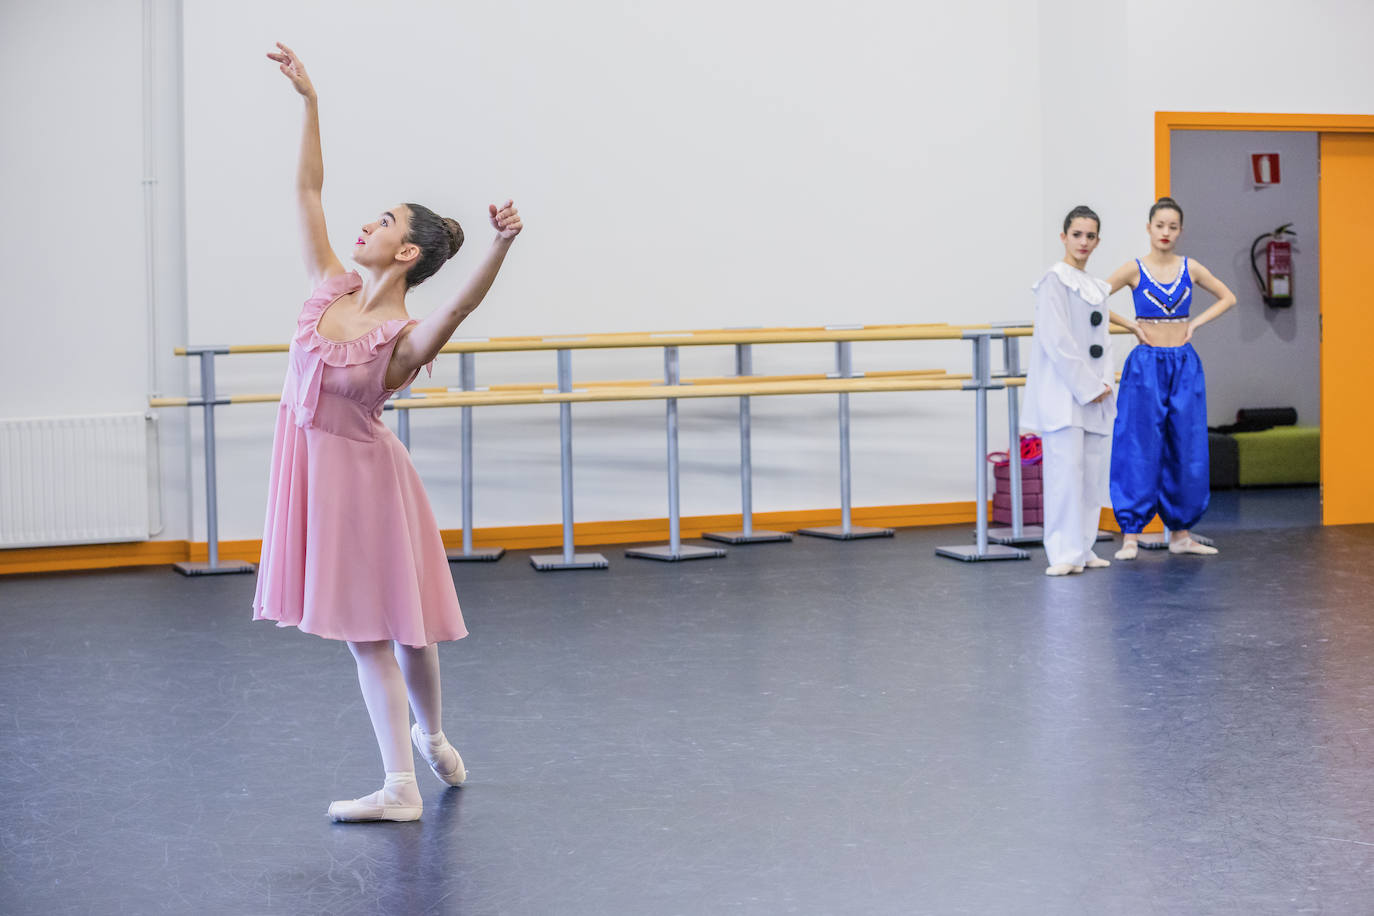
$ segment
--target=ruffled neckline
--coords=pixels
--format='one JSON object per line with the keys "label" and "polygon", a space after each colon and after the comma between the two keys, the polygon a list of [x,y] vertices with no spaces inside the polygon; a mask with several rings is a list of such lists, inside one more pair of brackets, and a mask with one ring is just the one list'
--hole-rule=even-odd
{"label": "ruffled neckline", "polygon": [[347,341],[338,341],[322,336],[317,327],[325,311],[339,298],[361,288],[361,276],[355,272],[348,272],[328,279],[318,287],[303,309],[293,341],[301,350],[316,353],[325,364],[337,368],[353,366],[368,362],[406,326],[419,322],[412,318],[388,319],[362,335]]}
{"label": "ruffled neckline", "polygon": [[[1051,274],[1055,275],[1066,288],[1075,293],[1089,305],[1098,306],[1105,303],[1110,287],[1106,282],[1068,264],[1062,261],[1051,266],[1041,282]],[[1038,288],[1038,283],[1032,288]]]}

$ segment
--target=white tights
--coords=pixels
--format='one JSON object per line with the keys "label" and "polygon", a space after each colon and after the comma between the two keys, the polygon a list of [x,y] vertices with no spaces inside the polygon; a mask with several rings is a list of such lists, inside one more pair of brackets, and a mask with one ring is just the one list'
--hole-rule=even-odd
{"label": "white tights", "polygon": [[[442,709],[437,645],[414,648],[385,641],[348,643],[357,664],[359,681],[387,774],[414,772],[408,705],[414,712],[421,729],[431,735],[440,735]],[[410,788],[418,796],[412,780]]]}

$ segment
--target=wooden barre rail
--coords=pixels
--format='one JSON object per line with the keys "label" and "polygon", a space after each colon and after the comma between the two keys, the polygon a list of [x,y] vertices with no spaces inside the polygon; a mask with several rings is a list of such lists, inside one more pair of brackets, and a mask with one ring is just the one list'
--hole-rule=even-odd
{"label": "wooden barre rail", "polygon": [[[920,377],[856,378],[826,378],[808,382],[776,382],[669,386],[662,383],[640,386],[608,386],[563,392],[544,389],[491,392],[452,392],[419,398],[395,399],[387,403],[398,409],[626,401],[778,395],[930,390],[965,390],[969,376],[950,375],[937,378]],[[226,404],[275,403],[280,401],[280,395],[263,393],[221,396],[213,403]],[[188,397],[149,397],[149,407],[176,407],[199,406],[204,402]],[[1002,387],[1015,387],[1025,383],[1019,378],[1001,379]]]}
{"label": "wooden barre rail", "polygon": [[[766,376],[727,376],[684,379],[681,384],[709,386],[739,384],[744,379],[752,379],[760,382],[817,381],[828,379],[828,374],[809,374]],[[921,370],[894,370],[864,373],[860,378],[932,378],[967,380],[969,374],[952,374],[940,369]],[[577,382],[576,389],[615,389],[664,387],[665,383],[660,379],[608,380]],[[553,383],[512,383],[487,386],[475,393],[491,392],[501,394],[525,392],[544,392],[557,388]],[[280,400],[280,395],[272,392],[217,396],[215,404],[273,403]],[[203,403],[199,398],[185,397],[149,397],[149,407],[175,407],[198,406]],[[427,397],[467,394],[461,390],[444,387],[411,388],[413,394],[423,394]]]}
{"label": "wooden barre rail", "polygon": [[[762,376],[731,376],[697,377],[682,380],[680,384],[703,385],[734,384],[746,378],[768,381],[795,381],[824,379],[830,377],[828,373],[805,373]],[[922,370],[887,370],[858,373],[864,377],[906,377],[910,376],[968,378],[968,374],[952,375],[942,369],[926,369]],[[643,379],[602,380],[580,381],[576,383],[579,388],[632,387],[666,384],[661,378]],[[522,383],[504,383],[482,386],[482,390],[497,392],[557,389],[556,383],[546,382],[526,382]],[[430,395],[462,392],[461,388],[435,386],[431,387],[411,387],[412,393]]]}
{"label": "wooden barre rail", "polygon": [[[415,409],[530,404],[550,404],[758,396],[945,390],[966,390],[970,388],[970,380],[953,378],[861,378],[830,378],[812,381],[747,383],[702,386],[666,385],[635,387],[616,387],[566,392],[551,391],[477,392],[464,393],[458,392],[430,397],[397,399],[392,402],[397,409]],[[1024,380],[1018,377],[997,380],[993,388],[1016,387],[1024,384]]]}
{"label": "wooden barre rail", "polygon": [[[820,328],[782,328],[691,331],[629,332],[460,339],[452,340],[441,349],[441,353],[537,351],[572,349],[635,348],[669,346],[710,346],[776,343],[821,343],[847,341],[963,340],[969,331],[989,331],[992,325],[905,324]],[[235,354],[287,352],[288,344],[250,344],[208,348],[176,347],[174,353],[184,356],[210,349],[220,353]],[[1031,336],[1032,328],[1028,326],[996,329],[995,335],[1011,337]]]}

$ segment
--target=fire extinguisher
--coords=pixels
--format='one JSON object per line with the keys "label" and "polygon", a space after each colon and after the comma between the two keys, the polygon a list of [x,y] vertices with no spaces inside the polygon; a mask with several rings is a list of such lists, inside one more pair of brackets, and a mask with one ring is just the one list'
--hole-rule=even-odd
{"label": "fire extinguisher", "polygon": [[[1286,308],[1292,306],[1292,244],[1282,237],[1288,235],[1296,237],[1296,233],[1290,230],[1291,222],[1255,239],[1251,247],[1251,263],[1263,300],[1269,308]],[[1256,261],[1257,248],[1267,239],[1264,249],[1264,261],[1265,271],[1262,275]]]}

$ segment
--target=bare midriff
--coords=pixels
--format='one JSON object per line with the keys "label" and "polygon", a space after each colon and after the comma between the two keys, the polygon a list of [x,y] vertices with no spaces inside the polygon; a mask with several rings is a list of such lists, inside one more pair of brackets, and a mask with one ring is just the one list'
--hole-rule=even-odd
{"label": "bare midriff", "polygon": [[1151,347],[1174,348],[1181,346],[1185,342],[1188,324],[1188,320],[1166,320],[1136,319]]}

